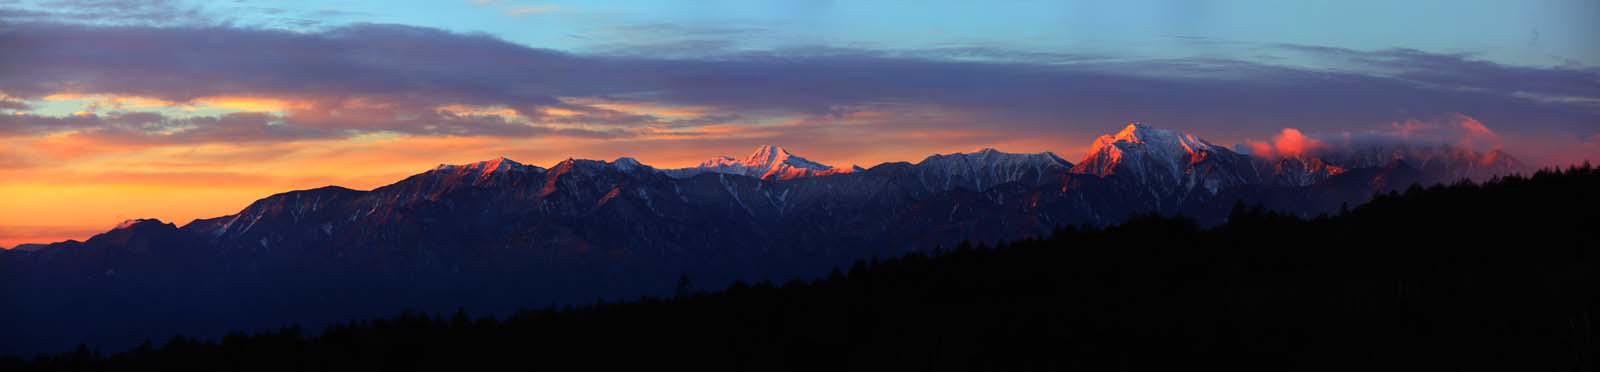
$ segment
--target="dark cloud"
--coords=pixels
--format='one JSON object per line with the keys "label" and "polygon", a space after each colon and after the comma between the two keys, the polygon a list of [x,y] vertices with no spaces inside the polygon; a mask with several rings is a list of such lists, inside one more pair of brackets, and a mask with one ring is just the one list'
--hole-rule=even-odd
{"label": "dark cloud", "polygon": [[211,22],[213,18],[204,14],[200,8],[170,0],[46,0],[16,4],[1,4],[7,8],[0,8],[0,15],[14,22],[42,21],[93,24],[154,25],[190,25]]}
{"label": "dark cloud", "polygon": [[[364,132],[348,128],[318,127],[295,122],[293,118],[269,113],[240,112],[221,115],[174,118],[155,112],[118,112],[101,115],[84,113],[61,117],[21,114],[0,116],[0,137],[73,131],[102,143],[145,145],[214,143],[263,143],[315,139],[343,138]],[[402,133],[425,135],[467,135],[522,136],[554,135],[589,138],[612,138],[636,135],[631,131],[574,129],[516,123],[499,116],[477,115],[456,115],[435,113],[426,117],[385,121],[391,127],[402,127],[410,130]]]}
{"label": "dark cloud", "polygon": [[0,116],[0,138],[15,136],[40,134],[101,127],[104,123],[98,116],[90,115],[72,115],[60,117],[44,116],[28,114],[8,114]]}
{"label": "dark cloud", "polygon": [[27,110],[31,107],[24,102],[15,100],[0,98],[0,109],[15,110]]}
{"label": "dark cloud", "polygon": [[81,24],[99,26],[219,27],[227,26],[242,27],[309,29],[374,17],[369,13],[326,8],[304,9],[252,6],[242,1],[228,2],[187,2],[179,0],[35,0],[31,1],[0,1],[0,18],[13,22]]}
{"label": "dark cloud", "polygon": [[[1102,56],[1023,52],[968,46],[912,51],[892,51],[821,47],[755,51],[722,51],[715,45],[686,45],[720,50],[692,57],[654,58],[644,55],[580,55],[518,45],[490,36],[404,26],[364,24],[311,32],[211,27],[158,27],[20,23],[0,36],[0,43],[9,53],[0,65],[0,92],[28,100],[59,92],[133,95],[182,102],[213,96],[292,97],[317,104],[288,111],[279,124],[305,131],[274,135],[338,135],[374,131],[421,134],[626,136],[645,128],[691,127],[698,124],[728,124],[767,117],[811,117],[825,124],[838,111],[869,110],[878,105],[920,105],[962,114],[962,120],[892,121],[878,123],[885,130],[977,128],[1014,136],[1061,135],[1089,138],[1135,119],[1221,138],[1246,138],[1292,126],[1313,133],[1380,127],[1403,119],[1462,112],[1509,133],[1587,138],[1600,118],[1600,72],[1590,68],[1540,68],[1502,65],[1461,56],[1400,49],[1369,52],[1291,45],[1273,47],[1339,63],[1340,68],[1314,69],[1226,59],[1125,60]],[[707,118],[679,122],[643,113],[607,110],[569,102],[572,97],[710,107]],[[456,116],[435,112],[435,108],[451,104],[508,107],[532,120],[526,124],[495,116]],[[549,109],[573,110],[577,115],[546,115]],[[641,32],[689,33],[693,31],[647,29]],[[578,123],[592,125],[584,130],[562,129]]]}
{"label": "dark cloud", "polygon": [[1600,68],[1545,68],[1510,66],[1472,59],[1470,54],[1437,54],[1404,48],[1376,51],[1361,51],[1339,48],[1297,45],[1278,45],[1282,49],[1312,54],[1320,59],[1341,61],[1374,73],[1451,89],[1486,89],[1507,93],[1526,92],[1545,97],[1572,97],[1600,99]]}
{"label": "dark cloud", "polygon": [[0,115],[0,136],[21,135],[74,131],[100,139],[105,142],[137,144],[169,144],[226,142],[233,143],[270,142],[332,137],[336,134],[315,129],[284,124],[276,115],[261,113],[234,113],[218,116],[202,116],[182,118],[169,118],[159,113],[147,112],[114,112],[103,115],[83,113],[59,117],[30,114]]}

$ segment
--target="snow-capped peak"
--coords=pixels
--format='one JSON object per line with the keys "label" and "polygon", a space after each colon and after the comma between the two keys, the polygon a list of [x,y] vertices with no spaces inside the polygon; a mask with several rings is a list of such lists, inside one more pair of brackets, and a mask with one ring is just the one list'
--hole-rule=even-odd
{"label": "snow-capped peak", "polygon": [[1181,150],[1185,153],[1190,154],[1212,150],[1214,145],[1191,134],[1159,129],[1144,123],[1135,122],[1128,125],[1118,133],[1099,137],[1091,150],[1091,154],[1105,147],[1110,146],[1121,148],[1127,147],[1118,144],[1134,144],[1155,146],[1159,149],[1174,150]]}
{"label": "snow-capped peak", "polygon": [[498,158],[466,164],[455,165],[441,164],[435,170],[454,171],[460,170],[478,172],[484,174],[501,173],[505,172],[520,171],[524,169],[525,165],[504,157],[496,157]]}
{"label": "snow-capped peak", "polygon": [[637,169],[648,168],[648,166],[644,165],[636,159],[629,157],[619,157],[611,163],[616,168],[623,171],[632,171]]}
{"label": "snow-capped peak", "polygon": [[1013,153],[1003,152],[991,147],[983,147],[968,153],[934,154],[924,159],[920,164],[929,164],[956,159],[973,163],[978,166],[993,166],[999,163],[1036,163],[1040,165],[1059,166],[1065,168],[1073,166],[1052,152],[1047,151],[1036,153]]}
{"label": "snow-capped peak", "polygon": [[1103,135],[1097,138],[1084,158],[1073,171],[1077,173],[1092,174],[1103,177],[1116,173],[1118,167],[1124,163],[1124,157],[1131,153],[1150,158],[1140,160],[1157,160],[1171,170],[1181,170],[1184,164],[1191,164],[1201,162],[1212,153],[1220,151],[1230,151],[1199,138],[1191,134],[1159,129],[1144,123],[1135,122],[1130,124],[1114,135]]}
{"label": "snow-capped peak", "polygon": [[1073,168],[1073,173],[1086,174],[1102,177],[1117,175],[1137,182],[1188,188],[1203,186],[1214,192],[1221,187],[1251,182],[1255,172],[1249,158],[1190,134],[1156,128],[1147,124],[1138,122],[1129,124],[1117,133],[1099,136],[1082,161]]}
{"label": "snow-capped peak", "polygon": [[782,147],[773,145],[761,145],[740,163],[744,166],[771,169],[784,165],[800,168],[816,170],[826,170],[832,168],[792,154]]}
{"label": "snow-capped peak", "polygon": [[1145,123],[1139,122],[1134,122],[1129,124],[1116,134],[1110,136],[1111,142],[1120,142],[1143,143],[1148,140],[1161,140],[1172,137],[1174,132],[1155,128]]}
{"label": "snow-capped peak", "polygon": [[850,168],[837,168],[814,162],[793,154],[783,147],[772,145],[763,145],[758,147],[748,156],[740,160],[729,156],[719,156],[700,163],[697,167],[667,170],[664,172],[675,177],[687,177],[707,172],[730,174],[739,174],[766,179],[786,180],[801,177],[852,172]]}
{"label": "snow-capped peak", "polygon": [[435,168],[431,173],[438,175],[448,175],[452,177],[460,177],[475,178],[479,182],[494,178],[498,175],[542,172],[542,168],[522,164],[504,157],[498,157],[493,159],[458,165],[442,164]]}
{"label": "snow-capped peak", "polygon": [[1029,153],[1007,153],[986,146],[969,153],[936,154],[928,157],[916,164],[919,179],[929,188],[944,190],[960,187],[981,191],[1000,184],[1017,181],[1033,184],[1041,184],[1054,180],[1056,176],[1066,173],[1072,167],[1070,163],[1051,152]]}

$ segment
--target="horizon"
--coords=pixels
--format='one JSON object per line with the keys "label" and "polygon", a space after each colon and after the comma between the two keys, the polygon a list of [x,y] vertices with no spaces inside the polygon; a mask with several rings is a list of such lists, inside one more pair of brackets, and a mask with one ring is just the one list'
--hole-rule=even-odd
{"label": "horizon", "polygon": [[[284,190],[260,196],[252,201],[283,193],[332,187],[366,192],[402,181],[407,177],[424,174],[449,166],[463,166],[507,160],[516,164],[532,166],[548,169],[571,160],[583,160],[596,161],[612,164],[624,159],[631,159],[642,165],[659,171],[679,169],[692,169],[704,163],[697,162],[689,164],[666,166],[660,166],[625,155],[609,159],[570,157],[546,163],[536,163],[521,161],[502,155],[487,159],[458,163],[441,163],[395,179],[364,187],[332,184],[289,190]],[[756,156],[762,151],[771,148],[782,150],[793,156],[838,169],[849,169],[856,167],[871,169],[878,166],[897,163],[921,164],[932,157],[982,153],[988,151],[1017,155],[1052,154],[1076,167],[1078,162],[1049,150],[1037,152],[1014,152],[992,147],[982,147],[968,150],[943,153],[931,153],[915,159],[891,160],[868,165],[856,164],[843,165],[817,161],[780,144],[766,143],[757,146],[749,156],[725,155],[710,155],[704,159],[728,159],[741,160]],[[48,241],[0,241],[0,249],[12,249],[22,245],[46,244],[68,241],[84,241],[93,236],[111,230],[120,229],[134,222],[145,221],[154,221],[182,227],[201,220],[232,215],[250,203],[246,202],[221,214],[178,219],[168,219],[157,217],[135,217],[119,221],[113,227],[90,230],[81,238],[72,237]],[[1318,156],[1302,153],[1287,155],[1273,151],[1289,146],[1285,142],[1303,141],[1280,134],[1271,141],[1254,141],[1221,147],[1240,154],[1269,160],[1305,156],[1313,158]],[[1326,154],[1384,145],[1368,143],[1355,145],[1332,146],[1311,140],[1316,145],[1305,149],[1306,143],[1293,144],[1300,151],[1319,151]],[[1475,156],[1486,156],[1488,152],[1474,150],[1467,146],[1458,146],[1447,143],[1397,142],[1396,144],[1421,148],[1441,148],[1473,151]],[[1165,129],[1143,122],[1129,122],[1123,130],[1131,130],[1135,125],[1181,134],[1193,134],[1179,131]],[[1528,172],[1553,166],[1558,169],[1564,165],[1531,165],[1518,162]],[[1259,146],[1265,146],[1265,154],[1255,154],[1250,147],[1257,147],[1256,151],[1262,151]],[[1082,156],[1087,157],[1094,155],[1094,149],[1088,148]],[[1117,133],[1109,133],[1103,136],[1110,137]],[[1512,160],[1516,161],[1515,154],[1510,154]],[[1498,147],[1490,151],[1501,151]]]}
{"label": "horizon", "polygon": [[153,218],[174,222],[227,215],[267,195],[331,184],[366,191],[443,164],[462,164],[500,157],[542,166],[570,158],[609,160],[627,156],[658,168],[688,167],[715,156],[741,157],[759,144],[777,144],[815,162],[848,169],[990,147],[1013,153],[1053,152],[1075,163],[1097,138],[1134,121],[1198,136],[1218,145],[1259,154],[1300,153],[1306,148],[1375,140],[1454,145],[1480,152],[1501,149],[1532,167],[1570,165],[1600,158],[1600,36],[1600,4],[1584,1],[1542,1],[1509,6],[1498,2],[1275,4],[1248,1],[1127,3],[1043,2],[980,5],[934,1],[913,8],[890,3],[770,2],[689,5],[666,2],[527,2],[481,0],[420,3],[353,2],[333,5],[298,2],[127,2],[27,1],[0,5],[0,45],[13,54],[0,65],[0,191],[15,197],[0,209],[0,247],[86,238],[128,219]]}
{"label": "horizon", "polygon": [[0,370],[507,370],[568,369],[888,370],[1169,369],[1211,364],[1265,370],[1509,368],[1591,371],[1595,355],[1592,298],[1600,202],[1600,0],[1124,0],[350,0],[0,0],[0,196]]}

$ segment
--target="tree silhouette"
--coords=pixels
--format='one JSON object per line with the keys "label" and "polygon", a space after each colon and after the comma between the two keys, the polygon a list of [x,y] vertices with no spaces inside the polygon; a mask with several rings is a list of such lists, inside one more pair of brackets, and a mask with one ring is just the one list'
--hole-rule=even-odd
{"label": "tree silhouette", "polygon": [[1139,216],[1107,229],[1066,225],[1049,237],[988,245],[964,243],[952,250],[864,260],[811,281],[736,283],[721,291],[684,295],[689,277],[680,275],[678,296],[666,300],[649,298],[560,309],[523,310],[502,319],[469,317],[462,307],[450,318],[405,310],[396,317],[336,324],[310,336],[295,327],[253,333],[235,332],[217,342],[176,337],[161,346],[101,356],[85,344],[70,352],[31,359],[0,358],[0,370],[559,370],[691,368],[697,370],[1165,370],[1206,368],[1292,370],[1406,369],[1411,370],[1593,370],[1596,351],[1594,318],[1600,291],[1594,276],[1600,237],[1600,173],[1586,165],[1540,171],[1529,177],[1506,177],[1481,185],[1466,183],[1410,188],[1330,216],[1307,220],[1240,203],[1233,208],[1226,224],[1205,229],[1185,217]]}
{"label": "tree silhouette", "polygon": [[687,273],[682,273],[680,276],[675,286],[675,298],[682,299],[689,297],[693,294],[693,288],[691,284],[690,279]]}

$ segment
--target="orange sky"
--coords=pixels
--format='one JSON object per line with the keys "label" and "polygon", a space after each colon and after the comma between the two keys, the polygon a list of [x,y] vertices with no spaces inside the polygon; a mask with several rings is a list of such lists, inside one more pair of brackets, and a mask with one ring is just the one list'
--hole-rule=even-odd
{"label": "orange sky", "polygon": [[[918,40],[887,39],[863,43],[812,36],[831,27],[802,26],[799,34],[782,36],[784,27],[686,27],[707,21],[597,23],[564,12],[548,20],[572,20],[573,34],[485,21],[528,22],[537,17],[426,17],[422,19],[332,19],[318,11],[319,22],[237,22],[252,10],[196,10],[177,17],[162,3],[140,11],[92,12],[54,3],[20,12],[0,36],[0,119],[0,246],[85,238],[130,218],[156,218],[177,223],[234,213],[254,200],[279,192],[332,185],[368,190],[445,163],[459,164],[502,156],[545,167],[568,157],[609,160],[625,155],[658,167],[684,167],[717,155],[742,156],[761,144],[776,144],[823,165],[865,166],[987,147],[1018,153],[1050,151],[1076,162],[1095,138],[1135,120],[1266,154],[1286,155],[1368,139],[1505,149],[1528,165],[1548,165],[1600,158],[1599,105],[1594,68],[1546,51],[1523,50],[1530,59],[1498,59],[1477,51],[1381,37],[1357,44],[1248,40],[1219,35],[1174,37],[1167,31],[1102,45],[1031,43],[915,32]],[[1544,33],[1546,41],[1583,40],[1587,33]]]}
{"label": "orange sky", "polygon": [[[838,166],[873,165],[888,161],[917,161],[930,154],[964,151],[990,146],[1016,152],[1069,151],[1073,159],[1087,141],[1045,137],[1003,141],[982,128],[884,131],[876,126],[897,119],[894,114],[862,111],[825,120],[795,119],[757,125],[706,125],[691,129],[641,128],[636,135],[619,138],[592,138],[552,135],[524,137],[490,136],[428,136],[382,133],[360,135],[348,138],[248,143],[192,143],[125,140],[80,130],[0,138],[0,193],[12,196],[0,206],[0,246],[87,238],[131,218],[156,218],[181,225],[191,220],[233,214],[253,201],[278,192],[332,185],[369,190],[446,163],[464,163],[504,156],[525,163],[547,167],[569,157],[609,160],[629,155],[656,167],[686,167],[717,155],[742,156],[759,144],[776,143],[812,160]],[[90,115],[93,109],[162,108],[188,111],[292,113],[296,107],[314,106],[299,100],[252,97],[203,98],[184,104],[134,97],[57,95],[49,98],[64,115]],[[610,110],[661,117],[691,118],[706,114],[710,109],[607,102],[579,102]],[[451,106],[438,108],[459,114],[517,117],[516,111],[498,107]],[[829,138],[827,142],[795,140],[796,132]],[[64,112],[79,104],[84,111]]]}
{"label": "orange sky", "polygon": [[[672,120],[692,121],[716,117],[719,109],[579,98],[565,99],[566,108],[547,108],[531,115],[504,106],[443,105],[430,109],[453,118],[489,118],[491,125],[522,126],[581,131],[514,135],[451,135],[401,134],[380,129],[339,136],[258,139],[273,130],[218,122],[201,122],[214,128],[197,128],[180,123],[168,132],[118,132],[115,116],[127,110],[158,111],[173,117],[214,117],[238,113],[269,115],[307,126],[328,125],[355,128],[396,118],[397,104],[365,98],[339,98],[245,96],[201,97],[183,103],[136,96],[55,94],[32,102],[33,111],[3,110],[0,114],[37,120],[103,119],[102,127],[68,128],[0,137],[0,194],[9,196],[0,206],[0,246],[87,238],[130,218],[156,218],[181,225],[195,219],[228,215],[261,198],[284,191],[334,185],[363,190],[385,185],[444,163],[461,164],[503,156],[525,163],[547,167],[569,157],[608,160],[627,155],[656,167],[686,167],[717,155],[743,156],[760,144],[778,144],[814,161],[841,167],[896,161],[916,162],[928,155],[992,147],[1011,152],[1053,151],[1070,161],[1078,161],[1095,134],[1074,137],[1063,130],[1024,136],[979,124],[984,121],[947,108],[912,105],[867,106],[816,116],[777,116],[762,120],[721,122],[713,120],[678,127]],[[1440,122],[1408,121],[1389,125],[1401,134],[1443,129],[1466,130],[1462,140],[1503,140],[1486,125],[1459,113]],[[1244,142],[1262,153],[1297,153],[1322,144],[1291,127],[1258,142],[1245,138],[1207,138],[1221,144]],[[605,124],[605,119],[621,115],[664,119],[664,125]],[[1120,123],[1068,123],[1062,127],[1117,129]],[[182,135],[203,129],[234,130],[215,137]],[[1600,154],[1600,146],[1568,144]],[[1527,139],[1505,138],[1508,143]]]}
{"label": "orange sky", "polygon": [[[547,167],[571,155],[582,158],[613,159],[624,153],[605,150],[582,150],[583,144],[570,139],[526,140],[397,137],[361,143],[354,141],[323,141],[269,146],[268,150],[245,146],[204,146],[148,149],[91,155],[67,160],[47,160],[36,167],[0,170],[0,194],[11,196],[0,210],[0,246],[87,238],[129,218],[156,218],[181,225],[194,219],[233,214],[255,200],[279,192],[333,185],[365,190],[384,185],[444,163],[465,163],[504,155],[518,161]],[[628,154],[660,167],[689,166],[714,155],[742,156],[745,150],[678,149],[673,153]],[[889,160],[919,160],[928,153],[909,150],[859,153],[856,161],[839,161],[827,151],[814,151],[825,156],[804,155],[822,162],[847,166],[854,163],[870,165]]]}
{"label": "orange sky", "polygon": [[[708,124],[689,127],[630,127],[629,135],[614,137],[569,136],[558,134],[527,136],[466,136],[398,134],[380,131],[339,138],[268,141],[165,141],[159,136],[136,141],[89,130],[70,130],[0,138],[0,193],[10,196],[0,207],[0,246],[87,238],[131,218],[156,218],[181,225],[192,220],[232,214],[258,199],[279,192],[333,185],[370,190],[445,163],[460,164],[503,156],[525,163],[547,167],[569,157],[608,160],[629,155],[656,167],[684,167],[718,155],[742,156],[759,144],[776,143],[812,160],[836,166],[869,166],[888,161],[917,161],[930,154],[966,151],[989,146],[1011,152],[1054,151],[1070,161],[1078,161],[1091,139],[1061,135],[1015,136],[975,125],[951,124],[971,120],[960,113],[929,107],[911,107],[898,110],[856,110],[846,114],[751,123]],[[130,108],[179,110],[191,115],[258,111],[308,121],[342,119],[304,108],[329,106],[305,99],[258,97],[213,97],[178,103],[135,97],[57,95],[46,98],[58,117],[102,115],[107,111]],[[645,115],[662,118],[697,119],[716,111],[710,108],[669,106],[575,99],[570,102],[582,108],[599,108],[611,114]],[[1295,129],[1285,129],[1269,142],[1248,141],[1254,147],[1277,147],[1262,153],[1294,152],[1318,143]],[[455,115],[492,116],[529,124],[533,120],[509,108],[447,105],[435,109]],[[1470,118],[1453,118],[1479,133],[1489,129]],[[592,129],[604,126],[558,121],[551,126]],[[577,112],[540,112],[547,117],[568,118]],[[1409,130],[1432,125],[1408,122],[1394,125]],[[922,125],[908,129],[895,124],[910,121]],[[382,108],[381,102],[356,104]]]}

